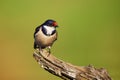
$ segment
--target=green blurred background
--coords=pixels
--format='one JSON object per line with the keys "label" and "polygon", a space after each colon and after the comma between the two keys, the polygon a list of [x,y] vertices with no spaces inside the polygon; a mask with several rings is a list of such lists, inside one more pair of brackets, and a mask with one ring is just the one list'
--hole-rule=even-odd
{"label": "green blurred background", "polygon": [[59,34],[58,39],[55,43],[52,48],[52,54],[61,59],[67,62],[80,66],[86,66],[90,64],[94,65],[95,67],[99,68],[103,67],[107,69],[110,75],[113,79],[114,80],[119,80],[120,76],[120,21],[120,1],[118,0],[0,0],[0,80],[61,80],[61,79],[52,75],[46,71],[42,69],[32,56],[34,51],[33,46],[34,39],[33,38],[34,29],[39,25],[43,23],[46,19],[53,19],[57,21],[60,27],[57,29]]}

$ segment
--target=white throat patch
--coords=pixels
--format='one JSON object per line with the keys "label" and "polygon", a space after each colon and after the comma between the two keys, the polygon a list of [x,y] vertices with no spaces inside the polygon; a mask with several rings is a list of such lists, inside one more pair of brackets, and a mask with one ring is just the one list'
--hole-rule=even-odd
{"label": "white throat patch", "polygon": [[55,29],[55,27],[52,27],[44,25],[44,27],[47,31],[47,34],[52,34],[52,33]]}

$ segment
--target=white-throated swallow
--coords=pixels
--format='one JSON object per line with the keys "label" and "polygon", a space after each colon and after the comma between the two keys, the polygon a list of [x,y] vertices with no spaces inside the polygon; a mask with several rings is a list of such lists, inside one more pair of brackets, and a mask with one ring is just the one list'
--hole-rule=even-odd
{"label": "white-throated swallow", "polygon": [[41,25],[36,28],[34,34],[34,49],[39,48],[40,49],[49,48],[50,50],[50,48],[54,42],[55,41],[57,40],[57,33],[56,29],[58,26],[56,21],[49,19],[47,20]]}

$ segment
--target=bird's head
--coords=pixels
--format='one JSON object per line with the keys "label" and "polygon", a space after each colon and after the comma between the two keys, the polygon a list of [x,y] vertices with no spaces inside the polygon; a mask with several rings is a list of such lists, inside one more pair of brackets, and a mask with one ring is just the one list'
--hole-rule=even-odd
{"label": "bird's head", "polygon": [[54,28],[58,27],[58,25],[56,21],[49,19],[45,21],[43,25],[46,25],[52,27],[56,27]]}

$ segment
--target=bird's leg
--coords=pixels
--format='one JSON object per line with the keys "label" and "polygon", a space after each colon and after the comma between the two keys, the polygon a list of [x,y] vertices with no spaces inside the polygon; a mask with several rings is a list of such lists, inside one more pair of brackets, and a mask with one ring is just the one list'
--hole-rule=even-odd
{"label": "bird's leg", "polygon": [[51,46],[48,46],[49,52],[50,54],[51,52]]}
{"label": "bird's leg", "polygon": [[51,51],[51,46],[49,46],[47,47],[48,53],[47,57],[50,55]]}
{"label": "bird's leg", "polygon": [[39,48],[40,53],[44,52],[43,51],[41,47],[39,47]]}

